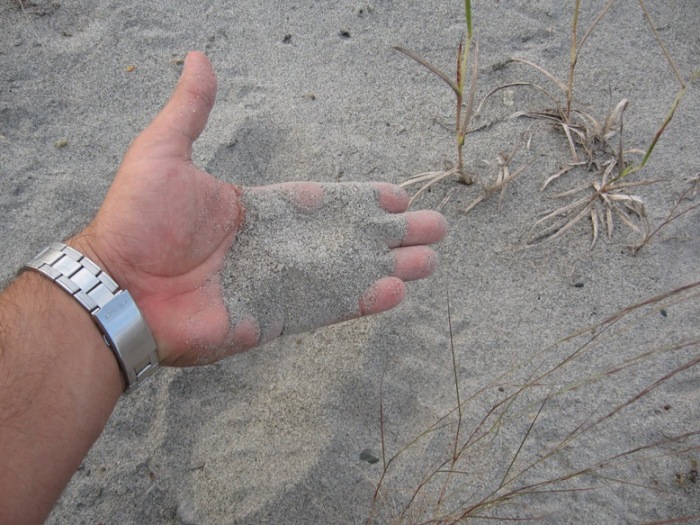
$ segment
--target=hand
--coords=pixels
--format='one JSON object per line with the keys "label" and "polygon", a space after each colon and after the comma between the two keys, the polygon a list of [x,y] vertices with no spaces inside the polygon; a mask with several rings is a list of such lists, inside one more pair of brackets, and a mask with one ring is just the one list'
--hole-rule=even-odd
{"label": "hand", "polygon": [[[349,301],[356,307],[324,318],[295,319],[297,328],[306,329],[356,316],[376,313],[395,307],[405,296],[404,281],[426,277],[435,269],[435,252],[423,245],[439,241],[446,234],[446,222],[440,214],[428,211],[405,213],[409,202],[403,190],[389,184],[359,185],[365,188],[355,192],[356,185],[321,185],[314,183],[300,183],[245,189],[219,180],[192,165],[192,145],[203,130],[214,103],[216,87],[215,75],[207,57],[194,51],[188,55],[180,81],[167,105],[130,147],[103,204],[91,225],[70,243],[101,265],[123,288],[130,291],[155,336],[160,360],[165,365],[184,366],[211,362],[237,351],[243,351],[282,333],[292,311],[302,316],[306,305],[292,304],[273,320],[265,320],[260,301],[242,304],[243,311],[234,311],[238,290],[230,284],[231,271],[239,281],[249,283],[259,276],[238,274],[252,271],[235,265],[236,257],[257,257],[256,253],[238,247],[237,233],[255,239],[255,224],[269,225],[265,232],[275,232],[274,240],[257,239],[265,246],[287,240],[309,219],[319,214],[312,231],[337,230],[352,247],[381,240],[391,263],[378,256],[354,266],[360,276],[374,272],[373,281],[354,297],[336,297],[338,301]],[[333,196],[373,207],[372,218],[375,228],[364,229],[357,216],[352,230],[344,229],[344,221],[320,221]],[[275,195],[292,204],[283,216],[276,217],[280,228],[269,228],[271,217],[247,214],[245,208],[269,201]],[[260,297],[283,305],[290,298],[278,296],[281,289],[270,287],[270,279],[264,279],[251,288]],[[297,264],[311,264],[317,254],[319,244],[301,246],[302,256],[294,258]],[[348,264],[346,253],[336,251],[324,265],[329,273]],[[347,288],[332,288],[335,279],[321,281],[331,287],[330,294],[347,294]],[[282,271],[298,271],[284,263]],[[289,281],[284,273],[276,283]],[[302,299],[313,302],[316,298],[311,294]],[[223,273],[227,276],[228,286],[221,282]]]}

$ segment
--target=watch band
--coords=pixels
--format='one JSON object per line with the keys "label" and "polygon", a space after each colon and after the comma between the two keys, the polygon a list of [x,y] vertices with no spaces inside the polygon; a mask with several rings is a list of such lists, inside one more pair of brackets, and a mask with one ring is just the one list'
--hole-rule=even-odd
{"label": "watch band", "polygon": [[157,370],[158,360],[156,345],[151,332],[137,306],[128,291],[120,289],[114,280],[97,266],[94,262],[73,248],[61,243],[52,243],[24,266],[41,273],[60,286],[81,304],[90,314],[100,330],[107,345],[113,353],[126,380],[126,393],[130,393]]}

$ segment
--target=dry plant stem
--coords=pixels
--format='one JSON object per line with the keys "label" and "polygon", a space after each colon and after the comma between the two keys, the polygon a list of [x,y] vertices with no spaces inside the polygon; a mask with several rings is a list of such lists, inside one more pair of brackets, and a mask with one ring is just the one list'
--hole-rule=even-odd
{"label": "dry plant stem", "polygon": [[[663,348],[656,348],[627,360],[618,365],[571,384],[566,384],[555,390],[550,387],[543,399],[509,416],[511,420],[518,420],[521,415],[537,406],[536,411],[499,484],[478,501],[443,515],[436,514],[428,523],[460,523],[467,519],[476,517],[502,519],[497,516],[487,516],[486,511],[525,495],[550,494],[586,491],[595,488],[558,488],[557,485],[577,477],[592,476],[612,480],[617,483],[654,488],[631,481],[611,478],[597,474],[603,469],[612,465],[654,458],[639,457],[643,452],[682,443],[700,436],[700,430],[696,429],[616,453],[592,464],[552,478],[517,485],[518,480],[539,465],[570,447],[579,437],[592,431],[598,426],[639,401],[668,381],[700,364],[699,353],[649,383],[646,387],[596,418],[594,411],[580,422],[555,446],[537,459],[515,470],[516,465],[539,418],[549,400],[581,387],[610,377],[653,356],[662,357],[665,353],[700,347],[700,337],[693,336],[682,341],[670,344]],[[648,299],[619,311],[597,324],[587,327],[560,340],[529,358],[528,363],[553,349],[582,336],[587,337],[568,356],[549,369],[537,373],[541,366],[537,366],[516,391],[490,408],[455,454],[454,447],[446,460],[422,481],[401,513],[401,518],[406,518],[418,495],[436,474],[469,475],[454,461],[470,447],[490,436],[505,422],[506,415],[516,400],[528,390],[543,386],[548,378],[580,356],[604,336],[621,335],[649,316],[658,314],[660,310],[700,299],[700,280]],[[467,398],[459,401],[463,405],[498,384],[520,367],[516,365]],[[441,423],[453,413],[465,414],[460,405],[438,420],[436,424],[410,443],[415,443],[429,432],[445,426]],[[698,445],[693,444],[683,449],[676,447],[664,454],[677,454],[700,450]],[[408,448],[403,448],[387,464]],[[446,492],[442,490],[441,499]]]}
{"label": "dry plant stem", "polygon": [[[553,489],[541,490],[541,487],[547,487],[586,475],[596,476],[596,471],[600,470],[614,462],[633,461],[632,456],[648,450],[661,447],[700,435],[700,431],[692,431],[631,449],[607,458],[588,467],[571,472],[553,479],[534,483],[516,488],[497,496],[493,494],[467,509],[452,523],[456,523],[468,517],[474,517],[474,512],[505,503],[515,498],[527,495],[542,494],[549,494],[559,492],[576,492],[588,490],[596,490],[595,488],[571,489]],[[692,447],[677,452],[681,453],[698,450],[699,447]],[[638,485],[628,481],[619,480],[620,483]],[[645,485],[641,485],[647,488],[654,488]]]}
{"label": "dry plant stem", "polygon": [[576,51],[576,60],[578,59],[578,55],[580,52],[586,41],[594,29],[600,21],[605,15],[613,4],[614,0],[609,0],[607,4],[603,8],[596,16],[588,29],[578,44]]}
{"label": "dry plant stem", "polygon": [[697,203],[686,208],[680,211],[677,211],[682,202],[686,199],[696,194],[700,188],[700,173],[695,176],[695,177],[690,186],[685,190],[674,204],[668,215],[666,217],[653,231],[647,233],[637,246],[633,247],[633,255],[636,255],[643,247],[647,245],[654,236],[662,229],[672,222],[688,213],[700,208],[700,203]]}
{"label": "dry plant stem", "polygon": [[639,164],[626,167],[620,175],[614,181],[626,177],[631,174],[644,168],[652,153],[656,145],[673,118],[675,114],[675,112],[688,89],[690,83],[700,77],[700,71],[696,71],[691,78],[691,80],[678,91],[671,105],[669,112],[659,128],[647,149],[642,160]]}
{"label": "dry plant stem", "polygon": [[[455,137],[457,149],[457,167],[440,172],[429,172],[421,174],[411,179],[403,186],[423,181],[429,181],[411,198],[411,204],[421,194],[426,191],[434,184],[447,177],[457,174],[461,182],[468,185],[474,184],[472,176],[464,167],[464,160],[463,149],[473,114],[478,74],[478,43],[473,37],[471,11],[471,0],[464,0],[467,31],[467,38],[466,43],[460,42],[457,55],[456,81],[452,80],[445,72],[436,67],[419,55],[401,46],[394,46],[395,49],[408,56],[440,78],[452,89],[456,98],[455,127]],[[469,90],[465,103],[464,92],[466,73],[472,42],[474,42],[474,53],[472,61],[472,71]]]}
{"label": "dry plant stem", "polygon": [[459,89],[457,84],[445,73],[430,63],[419,55],[401,46],[394,46],[394,49],[406,55],[428,69],[448,84],[455,94],[455,95],[459,97]]}
{"label": "dry plant stem", "polygon": [[[456,356],[451,320],[451,313],[449,293],[449,288],[446,288],[447,308],[448,325],[450,338],[450,343],[455,390],[458,412],[457,428],[455,433],[452,458],[451,463],[450,470],[453,470],[459,458],[458,450],[460,439],[460,431],[463,418],[461,398],[460,394],[458,373]],[[436,513],[438,513],[441,506],[452,475],[448,474],[445,479],[441,488],[436,507]]]}
{"label": "dry plant stem", "polygon": [[444,179],[459,173],[459,171],[457,167],[448,170],[422,173],[414,176],[400,184],[401,187],[404,187],[421,182],[428,181],[409,199],[409,208],[417,198],[434,185]]}
{"label": "dry plant stem", "polygon": [[574,8],[572,27],[571,50],[569,71],[568,88],[566,91],[567,102],[566,109],[566,115],[567,121],[570,117],[571,111],[571,105],[573,97],[574,79],[575,68],[577,64],[579,53],[588,37],[594,28],[608,11],[614,0],[610,0],[596,17],[580,42],[581,43],[577,43],[577,36],[578,20],[580,12],[580,0],[576,0]]}
{"label": "dry plant stem", "polygon": [[[464,115],[461,121],[457,117],[458,133],[458,166],[460,173],[461,181],[466,184],[472,184],[473,180],[469,174],[464,170],[463,151],[464,143],[473,114],[474,102],[478,76],[478,71],[479,53],[478,40],[474,40],[474,52],[472,64],[472,74],[470,82],[470,88]],[[471,37],[467,45],[467,50],[464,55],[467,55],[469,46],[471,48]]]}
{"label": "dry plant stem", "polygon": [[[501,90],[506,89],[513,87],[531,87],[536,89],[540,91],[553,101],[554,104],[558,105],[559,101],[543,88],[536,84],[529,82],[515,82],[500,86],[494,89],[487,94],[481,101],[477,107],[475,114],[478,115],[480,114],[484,103],[493,95]],[[520,62],[522,60],[516,59],[512,59],[511,62],[516,61]]]}
{"label": "dry plant stem", "polygon": [[565,95],[568,91],[568,87],[564,84],[551,73],[540,66],[528,60],[520,58],[512,58],[511,61],[525,64],[535,69],[541,73],[554,83]]}
{"label": "dry plant stem", "polygon": [[537,412],[531,422],[520,444],[502,478],[497,490],[501,489],[519,476],[516,476],[509,481],[508,477],[528,438],[537,421],[543,410],[545,405],[549,398],[549,392],[548,394],[541,403]]}
{"label": "dry plant stem", "polygon": [[662,41],[657,31],[649,13],[645,5],[643,0],[638,0],[641,7],[643,11],[645,17],[652,31],[668,62],[673,70],[677,80],[682,88],[684,88],[685,84],[679,71]]}
{"label": "dry plant stem", "polygon": [[[512,394],[502,401],[493,406],[476,426],[457,454],[458,458],[469,448],[476,445],[483,440],[494,433],[501,424],[506,414],[517,399],[526,389],[535,384],[532,375],[526,383],[521,386],[516,393]],[[440,465],[419,484],[412,497],[402,513],[403,517],[421,491],[436,474],[461,474],[465,475],[468,473],[451,468],[447,470],[443,468],[452,461],[449,458]],[[471,507],[471,510],[482,510],[494,503],[490,500],[503,488],[500,485],[481,501],[481,503]],[[497,413],[499,409],[501,410],[494,423],[484,431],[480,431],[489,420],[491,416]],[[529,430],[521,443],[518,451],[511,464],[514,463],[529,434]],[[484,392],[487,386],[476,393],[472,398]],[[469,517],[478,517],[471,512],[469,512]],[[439,522],[445,522],[445,519],[440,519]],[[490,502],[484,506],[484,501]],[[533,422],[529,427],[532,428]]]}
{"label": "dry plant stem", "polygon": [[576,164],[569,164],[552,175],[546,179],[539,191],[544,191],[550,183],[557,179],[561,176],[567,173],[576,166],[584,164],[585,163],[580,163]]}
{"label": "dry plant stem", "polygon": [[577,50],[577,42],[576,38],[577,34],[578,18],[580,10],[580,0],[576,0],[575,2],[572,26],[569,74],[569,79],[568,88],[566,92],[566,119],[570,119],[571,105],[571,101],[573,93],[574,73],[578,55]]}
{"label": "dry plant stem", "polygon": [[[457,82],[452,81],[448,75],[415,53],[397,45],[395,49],[405,54],[432,72],[448,84],[455,94],[456,102],[455,133],[456,137],[458,162],[455,169],[442,172],[435,172],[439,178],[434,183],[452,174],[459,174],[461,181],[466,184],[472,184],[473,180],[471,176],[464,168],[463,149],[470,121],[473,115],[474,100],[478,75],[478,42],[475,41],[475,49],[472,64],[472,73],[470,83],[470,89],[468,94],[463,116],[462,112],[465,105],[464,98],[464,68],[467,64],[471,42],[470,38],[464,46],[461,42],[458,49],[457,72]],[[428,189],[429,186],[421,188],[420,193]]]}
{"label": "dry plant stem", "polygon": [[[514,488],[503,494],[498,494],[501,490],[512,483],[539,464],[558,453],[568,446],[578,437],[637,401],[659,386],[678,374],[700,363],[700,356],[697,356],[681,366],[676,368],[627,401],[617,406],[611,411],[588,425],[580,424],[561,442],[549,452],[526,467],[509,479],[506,479],[536,421],[551,393],[546,396],[540,406],[503,479],[497,488],[476,504],[471,506],[462,513],[459,518],[473,517],[475,511],[481,511],[489,507],[503,503],[515,497],[540,493],[550,493],[554,490],[534,490],[544,486],[551,486],[569,479],[587,474],[592,476],[597,471],[623,458],[627,458],[642,451],[668,444],[700,435],[700,429],[628,450],[605,459],[593,465],[556,478]],[[683,347],[700,345],[700,338],[686,343]],[[584,490],[586,489],[563,489],[563,492]],[[691,447],[696,450],[700,447]]]}

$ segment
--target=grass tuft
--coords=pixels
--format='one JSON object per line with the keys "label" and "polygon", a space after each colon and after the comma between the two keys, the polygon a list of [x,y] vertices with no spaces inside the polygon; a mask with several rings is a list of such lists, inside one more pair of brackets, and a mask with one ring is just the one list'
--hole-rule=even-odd
{"label": "grass tuft", "polygon": [[[629,193],[632,188],[654,184],[659,180],[623,181],[645,167],[661,137],[670,123],[690,84],[684,81],[655,29],[643,0],[638,0],[643,12],[681,87],[673,100],[669,111],[646,150],[623,148],[624,113],[630,101],[622,99],[602,120],[573,106],[575,71],[582,49],[594,29],[608,12],[613,2],[609,0],[597,14],[582,38],[578,39],[580,2],[576,0],[573,12],[568,82],[563,82],[545,68],[526,59],[514,58],[509,62],[522,64],[538,71],[566,96],[563,104],[545,88],[536,84],[523,82],[507,85],[534,87],[556,103],[554,108],[535,111],[520,111],[511,116],[545,120],[555,124],[565,135],[572,159],[546,179],[541,189],[543,191],[553,182],[572,171],[583,169],[593,173],[593,180],[574,189],[556,194],[553,199],[570,198],[568,203],[545,213],[533,226],[527,244],[534,245],[561,237],[582,220],[590,220],[592,236],[591,249],[595,246],[601,230],[606,229],[608,239],[612,239],[615,217],[633,231],[643,236],[641,225],[646,218],[644,202],[640,196]],[[636,163],[627,161],[629,154],[642,154],[641,161]],[[501,88],[497,88],[488,94],[479,106],[480,109],[485,100]],[[696,73],[690,80],[695,80],[700,73]]]}
{"label": "grass tuft", "polygon": [[[465,0],[465,18],[467,34],[466,42],[462,41],[458,47],[457,58],[456,81],[447,74],[416,53],[401,46],[395,46],[394,49],[406,55],[431,72],[448,85],[455,95],[456,102],[455,121],[455,138],[457,154],[457,161],[454,167],[440,171],[432,171],[419,174],[404,182],[402,186],[408,186],[419,183],[424,183],[411,200],[411,204],[419,196],[433,185],[444,179],[457,175],[460,182],[469,185],[473,184],[474,180],[472,174],[465,169],[463,151],[470,124],[474,113],[474,100],[476,92],[478,73],[478,42],[473,33],[471,6],[470,0]],[[465,93],[465,85],[470,55],[473,46],[471,75],[469,83],[469,91]]]}

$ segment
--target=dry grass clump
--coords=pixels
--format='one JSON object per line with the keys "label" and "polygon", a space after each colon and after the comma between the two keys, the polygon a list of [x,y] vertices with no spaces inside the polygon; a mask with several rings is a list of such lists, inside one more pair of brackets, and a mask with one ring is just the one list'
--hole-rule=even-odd
{"label": "dry grass clump", "polygon": [[[509,153],[499,152],[497,158],[498,172],[495,180],[482,186],[483,190],[482,194],[471,202],[464,210],[464,213],[468,213],[475,207],[495,194],[499,194],[499,208],[502,203],[503,198],[507,185],[525,171],[533,162],[530,162],[513,170],[509,167],[521,146],[526,134],[523,134]],[[529,150],[529,138],[526,146]]]}
{"label": "dry grass clump", "polygon": [[[643,230],[647,216],[642,197],[632,193],[632,189],[660,182],[653,179],[630,181],[629,177],[645,167],[656,145],[671,121],[679,104],[689,87],[689,82],[685,82],[658,34],[643,1],[638,0],[641,9],[680,86],[669,112],[646,149],[626,149],[623,143],[624,113],[630,101],[623,99],[602,119],[575,106],[574,93],[576,68],[582,49],[598,24],[607,14],[614,0],[608,0],[581,38],[579,31],[580,0],[576,0],[573,9],[568,79],[562,81],[544,67],[522,58],[513,58],[509,62],[526,65],[543,75],[557,90],[553,93],[547,88],[533,82],[516,82],[501,86],[489,92],[475,109],[474,100],[478,75],[478,46],[475,39],[469,92],[465,93],[465,74],[473,41],[470,1],[464,2],[467,25],[467,43],[459,46],[456,81],[418,55],[402,47],[395,47],[429,70],[449,85],[455,94],[457,103],[455,129],[458,161],[456,165],[447,169],[416,174],[401,184],[405,187],[420,184],[418,191],[412,196],[411,203],[438,182],[456,175],[462,183],[473,184],[474,178],[463,165],[463,149],[473,115],[479,114],[485,102],[495,93],[506,88],[532,87],[542,93],[553,103],[553,107],[535,111],[518,111],[510,117],[524,117],[547,121],[562,131],[568,143],[570,158],[560,170],[547,178],[540,191],[567,173],[578,171],[589,181],[572,189],[552,195],[552,199],[568,199],[567,203],[550,210],[534,223],[527,244],[534,245],[563,236],[582,220],[590,220],[592,233],[591,247],[595,246],[602,230],[610,240],[618,221],[641,236],[639,247],[650,241]],[[500,152],[497,158],[498,172],[494,181],[482,184],[483,192],[464,209],[466,213],[493,195],[500,194],[501,200],[506,186],[530,165],[511,170],[510,164],[520,144],[519,140],[511,154]],[[640,162],[630,162],[630,155],[640,155]]]}
{"label": "dry grass clump", "polygon": [[[556,199],[569,198],[570,202],[547,213],[534,224],[528,243],[532,245],[560,237],[584,218],[590,219],[592,227],[592,247],[596,244],[601,229],[606,228],[608,239],[612,237],[615,217],[632,230],[642,234],[639,224],[646,217],[643,198],[629,193],[632,188],[654,184],[659,180],[627,181],[628,177],[644,168],[656,145],[671,121],[679,104],[688,88],[655,29],[643,0],[638,0],[644,14],[680,85],[680,89],[672,103],[671,108],[646,150],[631,149],[627,150],[623,147],[624,114],[629,102],[624,98],[601,120],[573,105],[575,71],[581,51],[593,30],[607,13],[613,2],[609,0],[596,16],[582,38],[578,40],[578,23],[580,11],[580,0],[576,0],[574,7],[568,81],[563,82],[543,67],[528,60],[516,58],[512,62],[524,64],[538,71],[563,93],[565,100],[563,104],[543,87],[535,84],[522,82],[507,86],[526,86],[535,87],[555,103],[555,107],[538,111],[521,111],[512,116],[528,117],[552,122],[563,131],[569,145],[571,160],[560,170],[546,179],[542,191],[558,178],[578,168],[592,172],[592,181],[573,189],[551,196]],[[639,163],[630,163],[627,159],[630,154],[639,154],[643,156]],[[503,87],[489,93],[488,97]]]}
{"label": "dry grass clump", "polygon": [[[627,181],[629,176],[644,168],[660,138],[671,121],[680,102],[688,89],[688,85],[684,83],[675,98],[669,112],[646,150],[625,150],[623,146],[624,112],[628,104],[626,99],[622,100],[606,118],[602,124],[589,114],[574,109],[571,114],[580,116],[582,123],[576,123],[572,120],[566,120],[563,113],[557,115],[551,110],[536,113],[520,111],[518,115],[534,118],[545,118],[557,121],[564,131],[572,151],[572,160],[562,169],[547,178],[541,189],[545,190],[549,184],[579,166],[593,172],[593,181],[573,189],[551,196],[556,199],[582,195],[565,205],[547,213],[534,224],[529,244],[536,244],[545,240],[552,240],[564,234],[583,218],[590,218],[592,226],[592,248],[596,243],[601,226],[605,225],[609,239],[613,235],[614,217],[619,217],[626,226],[641,234],[641,230],[637,223],[646,217],[642,197],[628,193],[631,188],[655,184],[660,180]],[[637,163],[627,163],[626,158],[631,152],[642,155],[641,161]],[[616,136],[618,140],[616,148],[612,141]]]}

